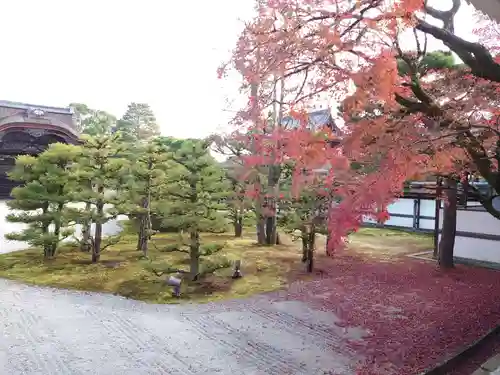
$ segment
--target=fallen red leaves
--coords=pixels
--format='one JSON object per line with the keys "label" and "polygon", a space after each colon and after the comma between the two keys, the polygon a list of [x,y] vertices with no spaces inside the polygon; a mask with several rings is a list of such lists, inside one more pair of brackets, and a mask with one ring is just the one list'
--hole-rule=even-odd
{"label": "fallen red leaves", "polygon": [[457,266],[454,270],[446,272],[437,269],[435,264],[406,257],[389,263],[360,257],[338,254],[326,264],[322,262],[328,274],[323,273],[322,279],[311,282],[294,284],[286,294],[285,299],[304,301],[318,309],[332,311],[345,322],[340,325],[362,327],[370,332],[364,344],[345,342],[346,350],[353,351],[366,358],[359,368],[358,374],[417,374],[436,365],[459,352],[500,323],[500,272],[476,267]]}

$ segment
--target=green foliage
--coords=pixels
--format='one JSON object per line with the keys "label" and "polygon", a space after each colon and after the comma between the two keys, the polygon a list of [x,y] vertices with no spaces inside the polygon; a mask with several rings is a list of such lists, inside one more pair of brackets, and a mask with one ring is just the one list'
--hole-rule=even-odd
{"label": "green foliage", "polygon": [[160,132],[155,115],[150,107],[147,103],[137,103],[133,102],[128,105],[127,110],[121,119],[117,123],[116,130],[122,133],[125,141],[128,142],[133,142],[139,140],[148,140],[160,134]]}
{"label": "green foliage", "polygon": [[223,171],[209,153],[207,143],[200,140],[186,140],[172,153],[165,185],[161,188],[163,193],[167,198],[160,205],[160,210],[163,214],[165,226],[175,227],[181,230],[190,230],[208,232],[219,232],[225,230],[227,222],[225,216],[221,211],[227,208],[225,201],[230,194],[230,187]]}
{"label": "green foliage", "polygon": [[82,151],[70,180],[71,190],[71,197],[73,201],[86,203],[86,208],[73,208],[71,212],[74,219],[82,223],[93,222],[96,226],[95,234],[91,239],[93,261],[98,261],[100,253],[107,246],[102,246],[102,225],[118,215],[117,207],[125,201],[126,197],[119,190],[126,179],[128,162],[126,159],[119,157],[122,151],[118,134],[98,137],[85,136]]}
{"label": "green foliage", "polygon": [[[430,52],[424,55],[419,61],[415,61],[419,73],[422,74],[430,70],[438,69],[453,68],[457,66],[454,57],[451,52],[447,51],[433,51],[435,52]],[[404,76],[410,74],[410,68],[407,63],[401,59],[397,60],[398,71],[400,75]],[[407,56],[411,59],[413,57]]]}
{"label": "green foliage", "polygon": [[75,112],[77,118],[78,130],[83,134],[92,136],[107,135],[111,134],[116,124],[116,117],[104,111],[89,108],[86,104],[78,103],[71,103],[70,106]]}
{"label": "green foliage", "polygon": [[178,139],[173,137],[167,136],[160,136],[154,139],[156,144],[166,150],[168,150],[172,152],[176,152],[180,150],[183,146],[185,144],[194,141],[198,141],[195,139]]}
{"label": "green foliage", "polygon": [[324,214],[325,205],[327,204],[326,197],[320,196],[318,194],[318,190],[311,188],[309,188],[302,191],[298,197],[289,196],[289,198],[282,201],[280,201],[280,208],[278,216],[278,221],[280,225],[284,227],[287,231],[292,232],[296,230],[302,230],[305,224],[310,224],[318,225],[321,224],[322,214]]}
{"label": "green foliage", "polygon": [[80,147],[56,143],[49,146],[47,150],[37,157],[24,155],[17,158],[15,168],[8,174],[11,179],[23,182],[23,186],[14,188],[12,192],[13,199],[7,203],[9,208],[16,211],[7,216],[7,221],[29,224],[20,232],[7,234],[6,239],[24,241],[33,246],[42,247],[46,257],[54,256],[61,241],[74,233],[71,229],[66,228],[70,221],[67,216],[65,206],[72,200],[68,183],[71,168],[81,155],[82,151]]}
{"label": "green foliage", "polygon": [[[230,193],[227,198],[227,201],[229,210],[228,217],[235,227],[235,235],[243,226],[248,225],[251,221],[255,222],[255,214],[252,210],[253,204],[252,200],[248,198],[246,192],[247,186],[245,181],[243,181],[236,171],[227,164],[224,169],[226,177],[230,185]],[[240,229],[236,230],[236,226],[240,226]]]}
{"label": "green foliage", "polygon": [[225,244],[215,243],[209,243],[211,244],[206,244],[202,246],[201,245],[202,255],[205,256],[209,256],[213,254],[218,252],[224,248]]}
{"label": "green foliage", "polygon": [[230,193],[230,187],[221,168],[209,153],[209,142],[201,140],[186,140],[175,143],[176,147],[170,147],[169,168],[165,184],[162,188],[162,193],[165,197],[159,205],[159,209],[163,217],[163,224],[168,227],[173,227],[189,233],[190,276],[194,281],[200,276],[199,262],[200,256],[204,255],[200,250],[200,232],[220,233],[226,231],[227,221],[225,213],[227,206],[225,202]]}
{"label": "green foliage", "polygon": [[283,166],[283,175],[279,190],[283,192],[283,196],[279,203],[278,218],[278,222],[286,231],[291,232],[303,229],[304,225],[313,225],[317,227],[322,225],[323,219],[326,214],[327,208],[330,200],[334,199],[330,192],[328,187],[324,186],[320,177],[314,182],[300,191],[298,195],[293,194],[292,189],[292,179],[293,163],[288,163]]}
{"label": "green foliage", "polygon": [[223,269],[232,267],[232,263],[230,259],[224,256],[217,256],[203,261],[201,270],[200,275],[204,276],[207,275],[212,274],[216,271],[220,269]]}
{"label": "green foliage", "polygon": [[167,154],[164,148],[156,142],[152,142],[147,144],[136,147],[136,154],[131,157],[128,176],[124,185],[121,189],[127,199],[120,204],[118,208],[120,212],[138,220],[138,250],[142,250],[145,256],[147,254],[148,240],[153,233],[152,226],[152,214],[158,214],[157,209],[158,203],[161,199],[161,188],[164,184],[166,180],[167,162]]}
{"label": "green foliage", "polygon": [[138,146],[135,150],[135,155],[131,156],[129,165],[128,174],[125,178],[125,184],[120,188],[127,193],[127,199],[121,206],[123,213],[134,216],[150,212],[148,207],[143,207],[145,199],[150,199],[152,202],[160,200],[160,191],[165,182],[168,163],[168,155],[160,146],[153,142],[143,145]]}

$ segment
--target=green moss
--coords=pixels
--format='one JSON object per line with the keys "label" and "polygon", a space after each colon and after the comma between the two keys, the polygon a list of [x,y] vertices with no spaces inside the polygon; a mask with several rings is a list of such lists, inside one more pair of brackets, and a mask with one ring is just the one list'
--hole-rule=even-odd
{"label": "green moss", "polygon": [[[173,234],[158,234],[150,245],[149,260],[142,259],[140,251],[135,250],[137,236],[131,235],[125,236],[120,243],[105,250],[98,264],[90,264],[90,254],[81,252],[75,247],[69,246],[61,250],[53,260],[44,260],[41,250],[35,249],[24,250],[0,255],[0,277],[16,280],[31,284],[89,291],[105,292],[154,303],[174,303],[180,301],[171,296],[171,289],[163,284],[167,275],[159,277],[149,270],[153,267],[159,271],[168,267],[188,269],[188,254],[163,252],[163,249],[176,242],[177,236]],[[180,300],[205,301],[243,297],[258,293],[269,291],[285,286],[287,281],[286,276],[294,264],[298,264],[299,254],[294,246],[281,246],[274,250],[267,247],[260,247],[253,244],[255,236],[237,239],[228,234],[202,235],[202,242],[216,249],[218,244],[225,244],[224,249],[205,259],[213,263],[226,259],[232,260],[241,259],[244,277],[235,281],[231,278],[232,268],[221,269],[195,283],[185,283],[183,287],[183,296]]]}
{"label": "green moss", "polygon": [[[182,298],[178,299],[172,297],[170,288],[164,285],[165,276],[159,277],[150,271],[152,267],[159,271],[168,267],[187,269],[189,263],[187,254],[166,252],[163,249],[177,242],[177,234],[159,234],[155,236],[150,247],[149,260],[142,259],[141,252],[135,250],[137,238],[132,234],[124,236],[121,242],[105,250],[102,254],[100,264],[90,264],[90,254],[80,252],[75,245],[68,245],[60,250],[55,259],[44,261],[42,251],[38,249],[29,249],[0,255],[0,277],[19,281],[30,284],[80,290],[110,293],[148,302],[157,303],[176,303],[185,301],[202,302],[244,297],[285,287],[289,281],[297,278],[308,279],[313,276],[303,274],[299,241],[292,242],[288,236],[280,234],[283,244],[272,247],[255,245],[255,233],[246,233],[245,237],[237,239],[230,234],[210,234],[202,235],[202,243],[215,250],[218,244],[225,244],[222,250],[205,259],[214,262],[226,259],[232,260],[242,259],[243,278],[235,280],[231,278],[232,268],[221,269],[195,283],[183,283]],[[393,259],[398,255],[431,249],[433,237],[400,231],[371,228],[364,228],[350,236],[350,250],[384,261]],[[325,237],[321,235],[317,242],[318,262],[324,255]]]}

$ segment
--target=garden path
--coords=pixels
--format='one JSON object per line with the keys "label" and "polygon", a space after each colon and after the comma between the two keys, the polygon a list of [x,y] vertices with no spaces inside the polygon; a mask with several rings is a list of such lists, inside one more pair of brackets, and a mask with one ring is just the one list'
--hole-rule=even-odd
{"label": "garden path", "polygon": [[358,340],[363,334],[362,330],[340,328],[334,324],[338,320],[334,314],[312,310],[306,304],[295,301],[274,301],[265,296],[232,302],[201,305],[153,305],[109,295],[35,287],[0,279],[0,373],[13,375],[86,374],[106,375],[171,374],[185,375],[196,374],[256,374],[302,374],[306,375],[335,374],[354,374],[354,356],[338,346],[345,339]]}

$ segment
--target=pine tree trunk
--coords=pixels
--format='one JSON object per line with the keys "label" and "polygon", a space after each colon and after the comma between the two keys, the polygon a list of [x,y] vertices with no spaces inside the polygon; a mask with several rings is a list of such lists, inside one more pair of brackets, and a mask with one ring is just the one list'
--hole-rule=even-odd
{"label": "pine tree trunk", "polygon": [[[138,237],[137,250],[142,251],[144,257],[147,257],[148,247],[149,226],[149,218],[147,214],[143,213],[140,217],[140,222],[139,226]],[[149,206],[149,202],[147,198],[143,198],[141,205],[143,209],[147,210]]]}
{"label": "pine tree trunk", "polygon": [[[80,250],[84,252],[89,252],[91,249],[91,221],[90,219],[86,219],[82,222],[81,227],[82,237],[80,245]],[[85,205],[85,213],[87,214],[90,212],[91,208],[91,203],[87,202]]]}
{"label": "pine tree trunk", "polygon": [[[92,263],[96,263],[99,262],[101,253],[103,225],[102,222],[104,215],[104,203],[102,199],[97,201],[96,208],[96,212],[98,219],[95,224],[95,230],[94,239],[92,247]],[[103,194],[105,188],[98,187],[98,193]]]}
{"label": "pine tree trunk", "polygon": [[140,219],[140,224],[138,233],[138,237],[137,250],[142,251],[144,257],[147,257],[148,245],[148,236],[147,219],[146,215],[142,215]]}
{"label": "pine tree trunk", "polygon": [[100,253],[102,242],[102,223],[98,222],[96,222],[95,227],[95,235],[92,248],[92,263],[96,263],[99,262],[100,258]]}
{"label": "pine tree trunk", "polygon": [[190,272],[191,280],[196,281],[199,275],[199,260],[200,256],[199,251],[200,244],[199,239],[199,231],[191,229],[190,232]]}
{"label": "pine tree trunk", "polygon": [[308,242],[307,249],[307,272],[311,273],[313,272],[314,260],[315,240],[316,235],[314,227],[313,227],[308,235],[307,242]]}
{"label": "pine tree trunk", "polygon": [[[51,246],[46,244],[43,249],[44,251],[44,258],[47,259],[51,257],[52,249],[51,251]],[[46,221],[44,221],[42,225],[42,233],[45,235],[49,233],[49,230],[50,222]],[[48,212],[49,207],[49,203],[48,202],[43,205],[42,210],[42,211],[45,216]]]}
{"label": "pine tree trunk", "polygon": [[238,238],[242,237],[243,228],[242,223],[242,217],[240,216],[238,216],[234,223],[234,235],[237,239]]}
{"label": "pine tree trunk", "polygon": [[307,233],[303,230],[301,231],[302,249],[302,261],[304,264],[307,260],[308,252],[308,240]]}
{"label": "pine tree trunk", "polygon": [[[54,234],[55,242],[51,244],[51,252],[50,256],[53,257],[55,256],[57,249],[58,246],[61,229],[61,218],[59,217],[54,220]],[[60,216],[64,207],[64,204],[58,204],[57,211]],[[63,194],[61,190],[60,194]]]}
{"label": "pine tree trunk", "polygon": [[443,223],[441,235],[441,239],[439,244],[438,259],[438,263],[441,268],[445,269],[454,268],[454,261],[453,256],[456,232],[457,210],[457,182],[448,178],[444,178],[444,192],[446,199],[443,211]]}

